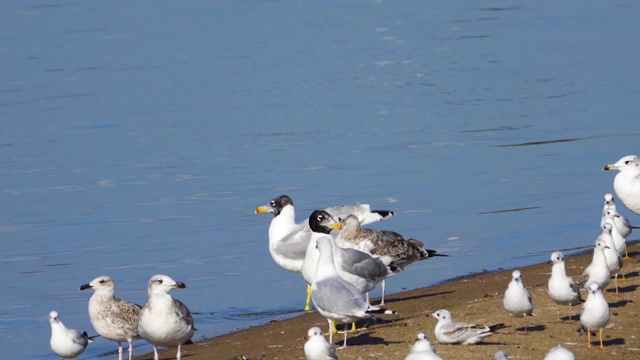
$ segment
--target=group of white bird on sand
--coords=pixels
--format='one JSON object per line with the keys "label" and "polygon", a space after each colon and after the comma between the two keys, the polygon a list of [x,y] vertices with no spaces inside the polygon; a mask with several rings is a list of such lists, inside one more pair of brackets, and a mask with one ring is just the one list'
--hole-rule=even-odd
{"label": "group of white bird on sand", "polygon": [[[599,347],[603,348],[602,333],[611,316],[608,304],[602,293],[613,274],[617,295],[618,291],[617,279],[622,273],[623,258],[627,257],[626,240],[633,228],[625,217],[617,212],[613,195],[608,193],[605,197],[600,226],[602,230],[595,243],[592,261],[577,281],[566,275],[563,252],[557,251],[552,253],[549,263],[553,263],[548,285],[548,295],[558,306],[558,317],[560,318],[559,305],[575,306],[583,303],[580,319],[581,326],[587,334],[588,349],[592,347],[590,335],[598,333],[600,342]],[[314,327],[309,330],[308,339],[304,347],[306,358],[310,360],[338,359],[331,335],[332,321],[350,322],[367,316],[367,310],[371,307],[368,302],[360,302],[355,312],[347,316],[327,311],[333,299],[319,287],[325,279],[330,278],[334,287],[350,282],[337,280],[340,276],[336,270],[342,262],[331,256],[338,248],[350,245],[341,238],[345,228],[338,234],[320,239],[309,234],[309,239],[313,238],[320,253],[319,267],[334,268],[317,272],[314,279],[305,278],[312,288],[312,297],[320,313],[327,318],[330,324],[330,341],[326,340],[320,328]],[[462,344],[469,345],[478,343],[505,325],[499,324],[488,326],[455,321],[448,310],[442,309],[430,314],[438,320],[435,329],[435,335],[439,344]],[[620,170],[614,181],[614,190],[624,205],[635,213],[640,215],[640,160],[635,156],[626,156],[614,164],[605,166],[604,170]],[[524,287],[521,270],[514,270],[509,284],[504,294],[503,301],[504,308],[514,317],[533,316],[533,304],[531,293]],[[405,360],[442,360],[424,332],[420,332]],[[574,353],[561,345],[550,348],[544,360],[575,360]],[[277,198],[270,203],[272,210],[267,206],[258,208],[258,212],[273,212],[276,216],[271,226],[278,221]],[[370,244],[355,246],[351,242],[351,247],[377,257]],[[279,232],[276,228],[270,228],[270,250],[278,246],[278,238],[271,235]],[[495,360],[508,359],[507,354],[502,349],[495,354]],[[357,290],[354,286],[349,293],[351,298],[360,298]],[[584,303],[580,291],[582,287],[588,292]],[[390,270],[390,274],[382,275],[383,279],[396,272]],[[346,347],[346,332],[342,348]],[[321,293],[314,298],[314,291]],[[293,214],[292,202],[289,214]],[[332,229],[341,229],[338,225]],[[528,332],[525,324],[524,333]],[[387,266],[393,262],[386,261]]]}
{"label": "group of white bird on sand", "polygon": [[173,289],[186,287],[184,283],[175,281],[167,275],[155,275],[150,278],[148,285],[148,302],[143,306],[115,297],[115,283],[109,276],[100,276],[88,283],[81,286],[80,290],[92,289],[94,292],[89,301],[88,308],[89,317],[93,327],[98,335],[89,337],[86,332],[81,333],[72,329],[67,329],[60,320],[57,311],[52,311],[49,315],[49,319],[52,330],[50,344],[52,351],[63,359],[77,358],[94,338],[99,336],[118,344],[118,359],[122,360],[123,356],[122,342],[128,342],[128,356],[131,360],[133,353],[132,341],[139,339],[144,339],[152,345],[154,350],[154,359],[159,360],[157,347],[177,347],[176,359],[181,360],[181,345],[190,342],[195,330],[193,318],[187,307],[181,302],[173,298],[168,292]]}
{"label": "group of white bird on sand", "polygon": [[[301,273],[307,284],[306,310],[310,310],[311,299],[320,314],[328,320],[330,338],[328,342],[319,327],[310,328],[304,349],[307,360],[338,359],[333,340],[335,322],[352,323],[355,329],[355,320],[372,317],[373,312],[384,312],[385,280],[401,271],[410,264],[436,256],[446,256],[425,248],[421,241],[405,237],[393,231],[367,229],[360,226],[394,217],[394,212],[386,210],[377,211],[364,204],[328,208],[314,211],[304,222],[296,223],[293,202],[288,196],[283,195],[256,209],[256,213],[272,213],[274,217],[269,228],[269,251],[275,262],[284,269]],[[92,336],[65,327],[56,311],[50,311],[51,350],[63,359],[78,357],[96,336],[118,343],[119,360],[123,357],[122,343],[127,341],[130,360],[133,353],[132,340],[144,339],[154,347],[154,359],[158,360],[157,347],[177,347],[176,359],[181,359],[181,345],[190,342],[195,330],[193,318],[187,307],[169,294],[170,290],[186,286],[165,275],[154,275],[148,282],[148,302],[143,306],[114,297],[115,285],[110,277],[101,275],[79,289],[94,289],[88,308],[90,320],[98,335]],[[552,273],[548,285],[548,295],[559,305],[577,305],[581,303],[580,286],[589,291],[580,316],[580,323],[588,335],[588,347],[591,347],[591,333],[598,333],[602,349],[602,332],[610,318],[610,311],[602,292],[609,283],[612,273],[618,293],[617,277],[622,274],[623,256],[627,256],[625,240],[632,228],[627,220],[617,212],[613,195],[606,194],[601,223],[602,231],[595,244],[592,262],[584,271],[579,283],[566,275],[563,253],[555,252],[551,255]],[[442,308],[431,315],[438,320],[434,333],[440,344],[476,344],[505,325],[499,324],[488,326],[454,321],[450,311]],[[614,164],[604,166],[604,170],[620,170],[614,181],[614,192],[627,208],[640,216],[640,159],[630,154]],[[532,295],[524,286],[521,272],[515,269],[503,299],[504,308],[514,317],[524,317],[533,315]],[[440,359],[425,333],[421,331],[405,360],[429,360]],[[572,353],[561,345],[550,349],[544,360],[565,360],[575,359]],[[382,300],[379,306],[370,305],[368,293],[382,282]],[[499,350],[494,359],[507,359],[505,352]],[[347,346],[347,329],[345,325],[342,349]]]}

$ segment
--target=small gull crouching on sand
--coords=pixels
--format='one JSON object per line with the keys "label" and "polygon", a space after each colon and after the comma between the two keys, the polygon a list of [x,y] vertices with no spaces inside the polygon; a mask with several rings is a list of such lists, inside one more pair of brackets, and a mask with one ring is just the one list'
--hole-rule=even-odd
{"label": "small gull crouching on sand", "polygon": [[496,330],[504,327],[503,323],[490,326],[473,324],[453,321],[453,317],[449,311],[442,308],[431,315],[438,320],[435,329],[435,334],[439,343],[444,344],[458,344],[469,345],[479,343],[485,338],[494,334]]}
{"label": "small gull crouching on sand", "polygon": [[87,284],[81,285],[80,290],[94,289],[94,293],[89,300],[88,309],[90,320],[96,332],[106,339],[118,343],[118,360],[122,360],[122,352],[123,354],[122,342],[128,342],[129,360],[131,360],[133,352],[132,340],[140,339],[138,332],[138,323],[140,314],[141,306],[134,303],[122,300],[114,296],[115,290],[115,285],[112,279],[107,276],[99,276]]}
{"label": "small gull crouching on sand", "polygon": [[174,281],[171,277],[164,275],[155,275],[149,279],[148,292],[148,300],[141,311],[138,329],[141,337],[147,341],[153,346],[154,352],[154,360],[158,360],[158,354],[157,347],[178,347],[176,359],[181,360],[181,345],[189,341],[192,337],[195,331],[194,322],[191,314],[187,307],[181,302],[173,298],[168,292],[175,288],[186,288],[184,283]]}

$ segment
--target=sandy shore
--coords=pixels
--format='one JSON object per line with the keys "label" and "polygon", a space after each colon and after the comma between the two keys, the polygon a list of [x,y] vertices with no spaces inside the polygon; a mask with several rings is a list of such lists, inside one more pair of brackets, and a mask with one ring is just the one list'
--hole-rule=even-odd
{"label": "sandy shore", "polygon": [[[561,344],[570,349],[578,359],[640,358],[640,321],[638,305],[640,301],[640,245],[629,246],[631,259],[625,261],[623,271],[628,280],[620,283],[620,294],[616,297],[613,283],[606,289],[605,296],[613,315],[605,333],[605,350],[597,348],[597,338],[592,338],[593,348],[587,350],[587,336],[580,330],[579,315],[582,306],[576,306],[571,311],[567,305],[560,308],[562,320],[558,319],[555,305],[547,295],[546,286],[550,274],[551,264],[541,264],[520,268],[525,286],[530,290],[534,303],[534,317],[522,319],[513,318],[503,309],[502,298],[511,277],[511,270],[471,276],[441,284],[390,296],[386,305],[399,313],[394,315],[380,315],[377,322],[371,320],[358,322],[360,330],[349,335],[348,348],[338,351],[339,359],[404,359],[418,332],[425,330],[442,359],[492,359],[496,351],[503,350],[513,359],[542,359],[551,347]],[[311,326],[320,326],[323,330],[327,330],[327,322],[319,313],[312,312],[295,318],[279,321],[206,340],[183,347],[183,358],[192,360],[207,359],[305,359],[303,348],[307,331]],[[506,327],[480,344],[468,346],[436,344],[434,332],[436,320],[427,314],[443,308],[449,309],[455,320],[484,324],[506,323]],[[591,260],[591,253],[566,259],[567,275],[578,277]],[[161,351],[161,359],[175,359],[175,348]],[[335,344],[342,344],[342,333],[334,336]],[[526,325],[530,331],[523,335],[520,330]],[[153,359],[152,353],[138,359]],[[568,320],[569,312],[573,314],[572,320]]]}

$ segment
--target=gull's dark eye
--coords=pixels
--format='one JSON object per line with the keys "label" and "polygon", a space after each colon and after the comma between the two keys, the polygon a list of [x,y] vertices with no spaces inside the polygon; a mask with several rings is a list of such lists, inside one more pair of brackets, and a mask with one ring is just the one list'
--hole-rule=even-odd
{"label": "gull's dark eye", "polygon": [[159,280],[156,280],[158,284],[162,284],[163,282],[163,280],[161,279],[157,279]]}
{"label": "gull's dark eye", "polygon": [[629,165],[630,164],[633,162],[631,160],[627,160],[626,162],[625,160],[625,164]]}
{"label": "gull's dark eye", "polygon": [[98,281],[100,282],[98,283],[103,284],[107,281],[103,279],[103,280]]}
{"label": "gull's dark eye", "polygon": [[324,216],[322,215],[318,215],[317,219],[318,221],[322,221],[324,218]]}
{"label": "gull's dark eye", "polygon": [[271,208],[272,207],[275,207],[276,205],[276,203],[273,199],[270,203]]}

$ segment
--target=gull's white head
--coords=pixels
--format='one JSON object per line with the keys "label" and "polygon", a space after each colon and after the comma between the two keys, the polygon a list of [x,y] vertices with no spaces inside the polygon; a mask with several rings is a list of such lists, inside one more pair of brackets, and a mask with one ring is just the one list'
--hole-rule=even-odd
{"label": "gull's white head", "polygon": [[324,336],[321,329],[318,327],[313,327],[308,330],[308,334],[307,339],[318,336],[324,337]]}
{"label": "gull's white head", "polygon": [[599,238],[596,242],[594,247],[598,250],[603,251],[606,249],[610,249],[609,248],[606,244],[604,240],[600,239]]}
{"label": "gull's white head", "polygon": [[600,292],[600,288],[598,284],[596,283],[591,283],[589,289],[590,294],[595,294],[599,292]]}
{"label": "gull's white head", "polygon": [[60,323],[59,315],[57,311],[51,311],[49,314],[49,321],[51,325]]}
{"label": "gull's white head", "polygon": [[613,170],[618,170],[621,172],[628,172],[626,171],[634,172],[640,170],[640,163],[636,155],[628,155],[623,157],[614,164],[609,164],[604,167],[604,171]]}
{"label": "gull's white head", "polygon": [[443,309],[441,309],[432,314],[432,317],[436,318],[439,322],[449,322],[453,320],[451,313],[447,310]]}
{"label": "gull's white head", "polygon": [[516,270],[512,272],[512,279],[517,282],[521,281],[521,277],[522,275],[520,271],[518,270]]}
{"label": "gull's white head", "polygon": [[159,274],[151,277],[149,281],[148,287],[148,291],[149,295],[154,294],[168,293],[170,291],[175,288],[186,288],[186,285],[184,283],[175,281],[170,277],[166,275]]}
{"label": "gull's white head", "polygon": [[551,262],[555,264],[555,263],[559,263],[564,261],[564,257],[562,252],[558,251],[551,253],[550,263]]}
{"label": "gull's white head", "polygon": [[615,205],[615,200],[612,194],[610,193],[608,193],[604,195],[604,202],[605,206],[611,206]]}
{"label": "gull's white head", "polygon": [[613,225],[609,222],[607,222],[603,225],[602,230],[603,228],[603,233],[607,233],[610,234],[612,233]]}
{"label": "gull's white head", "polygon": [[96,293],[107,294],[113,294],[115,290],[115,285],[112,279],[108,276],[101,276],[97,277],[89,283],[81,286],[79,290],[93,289]]}

